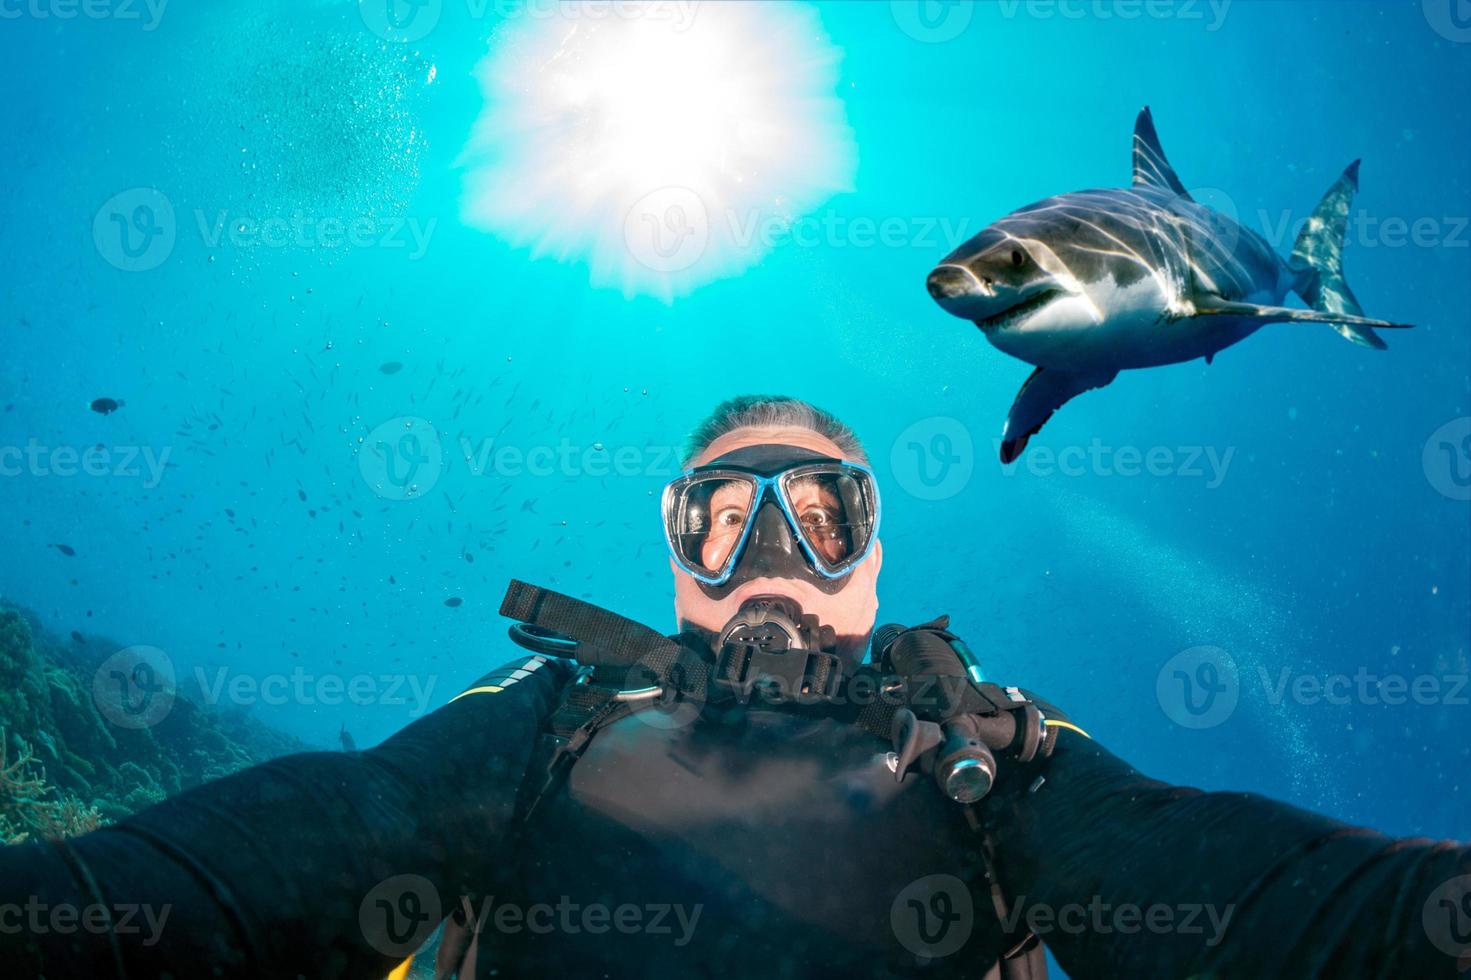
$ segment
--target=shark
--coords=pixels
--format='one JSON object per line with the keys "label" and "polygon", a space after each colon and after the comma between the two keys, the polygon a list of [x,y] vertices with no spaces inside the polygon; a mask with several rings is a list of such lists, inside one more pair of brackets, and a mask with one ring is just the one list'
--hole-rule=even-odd
{"label": "shark", "polygon": [[[1047,198],[1006,215],[952,252],[928,274],[927,291],[943,310],[976,324],[993,347],[1035,367],[1017,394],[1004,425],[1000,447],[1001,462],[1012,463],[1057,410],[1074,397],[1110,384],[1120,371],[1206,360],[1271,323],[1323,323],[1354,344],[1381,350],[1387,347],[1376,331],[1411,326],[1366,317],[1345,278],[1342,259],[1350,207],[1358,188],[1359,160],[1350,165],[1327,192],[1298,235],[1290,257],[1283,259],[1262,236],[1192,197],[1165,156],[1148,106],[1137,117],[1133,142],[1133,182],[1129,188],[1085,190]],[[1285,307],[1289,294],[1297,294],[1308,308]]]}

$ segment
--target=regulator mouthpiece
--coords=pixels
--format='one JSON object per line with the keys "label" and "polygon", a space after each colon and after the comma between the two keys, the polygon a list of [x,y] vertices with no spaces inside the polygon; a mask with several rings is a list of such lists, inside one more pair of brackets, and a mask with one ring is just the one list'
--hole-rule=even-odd
{"label": "regulator mouthpiece", "polygon": [[730,690],[743,703],[759,690],[764,700],[776,702],[790,700],[813,702],[836,696],[843,674],[842,665],[835,653],[837,640],[834,628],[820,624],[816,616],[804,613],[795,601],[783,596],[756,596],[747,600],[721,631],[716,642],[716,685]]}

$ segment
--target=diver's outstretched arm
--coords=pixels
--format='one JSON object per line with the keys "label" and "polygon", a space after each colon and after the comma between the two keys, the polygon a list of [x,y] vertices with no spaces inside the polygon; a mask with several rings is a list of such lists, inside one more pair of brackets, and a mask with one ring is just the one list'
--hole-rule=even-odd
{"label": "diver's outstretched arm", "polygon": [[0,972],[7,977],[157,978],[163,976],[233,978],[386,976],[452,909],[452,899],[493,878],[497,864],[507,858],[517,792],[541,728],[572,668],[539,656],[529,674],[512,680],[500,669],[453,701],[369,751],[288,756],[189,791],[116,824],[73,840],[0,847]]}
{"label": "diver's outstretched arm", "polygon": [[994,847],[994,866],[1019,931],[1032,928],[1073,978],[1136,976],[1183,977],[1459,977],[1471,966],[1471,847],[1422,839],[1397,840],[1249,793],[1202,792],[1149,780],[1099,745],[1069,731],[1061,732],[1053,756],[1037,771],[1019,771],[1001,784],[980,808]]}

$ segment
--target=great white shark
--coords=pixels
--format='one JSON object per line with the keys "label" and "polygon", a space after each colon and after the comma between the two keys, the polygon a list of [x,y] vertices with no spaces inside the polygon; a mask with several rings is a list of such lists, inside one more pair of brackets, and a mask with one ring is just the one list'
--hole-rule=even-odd
{"label": "great white shark", "polygon": [[[928,292],[946,311],[976,323],[995,348],[1037,367],[1020,389],[1003,428],[1001,462],[1011,463],[1057,409],[1079,394],[1108,385],[1120,371],[1206,359],[1273,322],[1324,323],[1355,344],[1384,350],[1376,329],[1409,326],[1365,317],[1343,275],[1342,254],[1349,209],[1358,185],[1358,160],[1336,181],[1302,229],[1290,258],[1283,260],[1260,235],[1191,197],[1163,153],[1148,106],[1137,117],[1133,147],[1133,185],[1128,188],[1079,191],[1048,198],[1003,217],[946,257],[928,276]],[[1296,293],[1311,309],[1283,307],[1289,293]]]}

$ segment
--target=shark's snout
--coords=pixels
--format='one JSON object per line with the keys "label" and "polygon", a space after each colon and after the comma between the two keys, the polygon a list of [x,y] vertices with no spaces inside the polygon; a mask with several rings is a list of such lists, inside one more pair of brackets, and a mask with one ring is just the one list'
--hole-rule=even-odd
{"label": "shark's snout", "polygon": [[932,298],[949,312],[958,316],[967,316],[995,295],[995,290],[988,282],[984,282],[968,269],[960,265],[942,264],[933,270],[927,279],[927,289]]}
{"label": "shark's snout", "polygon": [[954,265],[941,265],[930,274],[927,283],[928,292],[935,300],[941,302],[969,294],[979,287],[978,279],[968,270]]}

